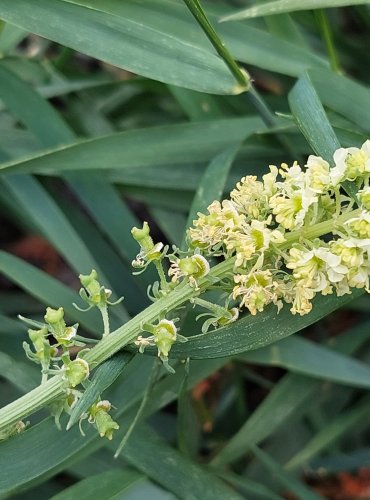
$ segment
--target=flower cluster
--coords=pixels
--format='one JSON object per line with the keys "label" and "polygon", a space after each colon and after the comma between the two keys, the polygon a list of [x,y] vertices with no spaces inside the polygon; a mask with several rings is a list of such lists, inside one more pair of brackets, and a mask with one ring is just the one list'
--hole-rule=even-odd
{"label": "flower cluster", "polygon": [[[56,424],[60,429],[60,418],[63,413],[71,414],[74,408],[83,395],[83,391],[87,386],[91,368],[84,357],[89,350],[88,344],[98,341],[77,335],[79,324],[68,326],[64,318],[65,313],[62,307],[55,309],[48,307],[44,316],[44,322],[40,322],[19,316],[21,320],[33,327],[27,331],[31,345],[25,341],[23,346],[28,358],[34,362],[41,365],[42,378],[41,383],[45,383],[51,375],[59,375],[62,381],[63,389],[63,394],[50,405],[51,414],[55,417]],[[80,296],[88,305],[87,309],[82,309],[75,304],[74,305],[79,311],[86,311],[96,306],[102,315],[104,329],[103,337],[109,334],[108,307],[119,303],[122,299],[115,302],[108,301],[112,292],[99,283],[97,272],[93,269],[89,275],[80,275],[80,283],[84,287],[80,289]],[[96,427],[100,435],[112,440],[112,432],[120,427],[114,421],[108,413],[111,408],[109,401],[98,401],[89,408],[87,412],[80,415],[80,427],[82,434],[81,423],[85,418]],[[18,428],[13,432],[18,432]]]}
{"label": "flower cluster", "polygon": [[[337,149],[333,157],[333,168],[321,157],[311,155],[303,168],[296,162],[292,165],[270,166],[270,172],[260,180],[253,176],[245,176],[230,194],[230,200],[212,203],[208,208],[208,214],[199,213],[188,233],[189,246],[208,258],[215,256],[234,259],[230,298],[241,308],[246,307],[252,315],[263,310],[268,304],[273,303],[280,309],[284,302],[290,304],[291,313],[303,315],[311,311],[313,299],[317,293],[328,294],[335,292],[339,295],[351,292],[351,288],[363,288],[369,292],[370,252],[370,139],[360,148]],[[357,200],[353,200],[343,193],[344,181],[352,182],[358,190]]]}

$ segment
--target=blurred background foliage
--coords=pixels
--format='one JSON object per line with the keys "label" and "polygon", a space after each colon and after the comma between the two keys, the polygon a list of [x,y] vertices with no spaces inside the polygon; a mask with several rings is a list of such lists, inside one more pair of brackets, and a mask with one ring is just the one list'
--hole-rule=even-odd
{"label": "blurred background foliage", "polygon": [[[72,307],[79,285],[76,275],[97,269],[104,283],[126,300],[112,312],[112,324],[116,328],[149,304],[145,289],[155,278],[151,272],[133,278],[130,264],[138,250],[129,229],[148,219],[156,239],[180,246],[190,217],[221,193],[227,193],[244,174],[264,175],[269,164],[302,160],[313,151],[327,158],[337,146],[360,146],[370,130],[369,51],[370,15],[369,2],[276,0],[265,4],[234,0],[203,2],[207,16],[236,60],[250,73],[255,91],[235,95],[235,80],[181,0],[1,0],[0,5],[0,243],[0,401],[1,407],[39,384],[37,370],[26,360],[21,346],[27,330],[15,319],[18,312],[39,319],[46,305],[64,307],[69,319],[79,321],[86,334],[97,335],[101,327],[95,314],[82,315]],[[192,356],[188,378],[180,362],[175,376],[162,377],[150,394],[145,413],[119,459],[112,459],[118,440],[109,443],[90,432],[83,438],[77,429],[60,433],[42,411],[27,431],[0,444],[0,497],[39,498],[210,499],[238,498],[265,499],[370,498],[370,450],[368,422],[370,408],[369,327],[368,298],[359,294],[343,298],[322,298],[310,316],[299,318],[267,312],[264,319],[242,318],[235,327],[201,336],[173,351],[179,357]],[[136,355],[131,362],[120,364],[120,377],[106,392],[116,409],[122,432],[129,427],[146,388],[153,357]],[[194,311],[188,313],[181,333],[188,336],[200,334]],[[217,182],[209,182],[209,173],[218,172]],[[236,14],[233,19],[219,23],[220,17]]]}

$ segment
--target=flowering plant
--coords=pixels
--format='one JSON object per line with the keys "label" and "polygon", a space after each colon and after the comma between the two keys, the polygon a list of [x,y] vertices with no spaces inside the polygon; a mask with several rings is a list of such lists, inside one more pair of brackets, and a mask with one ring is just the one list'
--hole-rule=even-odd
{"label": "flowering plant", "polygon": [[[142,354],[147,346],[156,346],[159,358],[170,373],[175,373],[168,360],[174,342],[186,342],[187,338],[179,334],[176,324],[179,320],[176,316],[186,302],[207,312],[198,315],[197,320],[207,317],[203,322],[202,333],[235,322],[243,310],[254,316],[273,303],[279,310],[287,303],[292,314],[304,315],[310,313],[315,294],[350,294],[352,288],[362,288],[369,292],[370,253],[370,139],[360,148],[340,148],[335,152],[333,169],[320,157],[310,156],[303,168],[296,162],[292,165],[270,166],[270,170],[260,181],[254,176],[245,176],[230,193],[230,199],[212,202],[206,214],[200,213],[187,232],[188,251],[173,247],[171,252],[162,242],[154,243],[147,223],[140,229],[134,228],[131,233],[140,246],[140,251],[132,264],[141,273],[152,264],[157,268],[159,279],[148,289],[148,295],[154,303],[166,302],[169,306],[151,316],[152,321],[137,320],[130,339]],[[29,329],[29,336],[34,350],[26,342],[24,346],[29,359],[42,365],[42,384],[46,383],[49,375],[62,374],[61,394],[51,407],[57,423],[63,411],[70,413],[83,394],[83,390],[75,390],[76,385],[87,389],[90,369],[97,362],[93,355],[99,348],[99,344],[90,350],[88,340],[77,335],[78,325],[66,326],[63,309],[47,308],[44,324],[21,318],[39,330]],[[94,269],[88,276],[80,275],[81,285],[80,296],[88,305],[86,311],[96,306],[101,313],[104,327],[103,339],[109,337],[108,306],[114,306],[123,299],[110,303],[111,292],[99,283],[97,274]],[[112,439],[113,431],[120,426],[107,414],[111,407],[109,401],[98,401],[80,415],[80,423],[85,419],[97,427],[100,435]],[[350,197],[342,190],[346,180],[355,184],[357,192],[356,200]],[[72,347],[78,347],[78,356],[71,359]],[[207,300],[208,290],[213,290],[214,301]],[[170,297],[177,297],[171,304]]]}

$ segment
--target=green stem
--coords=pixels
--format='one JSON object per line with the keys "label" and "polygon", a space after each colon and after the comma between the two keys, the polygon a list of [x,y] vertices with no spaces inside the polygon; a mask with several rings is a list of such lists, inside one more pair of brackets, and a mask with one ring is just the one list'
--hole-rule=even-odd
{"label": "green stem", "polygon": [[[200,0],[183,0],[216,50],[238,82],[245,90],[248,90],[247,96],[262,118],[265,123],[269,128],[276,125],[276,118],[264,101],[253,87],[248,73],[240,68],[226,47],[224,43],[209,21],[199,1]],[[278,139],[291,155],[297,159],[298,157],[294,147],[286,137],[280,134],[277,134]]]}
{"label": "green stem", "polygon": [[335,47],[334,43],[331,29],[325,11],[322,9],[318,9],[314,12],[321,31],[326,47],[330,60],[332,70],[337,73],[341,74],[342,72],[340,65],[338,56]]}
{"label": "green stem", "polygon": [[164,272],[162,262],[157,260],[153,262],[154,263],[158,273],[160,279],[161,287],[161,288],[163,291],[167,291],[168,287],[168,283]]}
{"label": "green stem", "polygon": [[184,0],[184,2],[214,47],[217,52],[224,61],[240,86],[246,90],[249,89],[249,75],[238,66],[238,65],[220,37],[214,29],[207,17],[199,1],[197,0]]}
{"label": "green stem", "polygon": [[104,327],[103,333],[103,337],[104,337],[108,336],[110,332],[109,317],[107,307],[107,305],[98,308],[101,314],[103,321],[103,329]]}
{"label": "green stem", "polygon": [[[146,323],[154,323],[160,316],[161,312],[175,310],[191,298],[202,293],[214,284],[214,278],[220,278],[233,270],[235,257],[232,257],[213,267],[208,275],[200,280],[198,284],[200,289],[196,290],[187,283],[183,282],[166,296],[158,300],[125,324],[104,338],[85,355],[84,359],[93,367],[99,365],[125,346],[135,340],[141,332],[141,324]],[[58,374],[33,390],[0,410],[0,432],[16,422],[46,406],[64,393],[64,382],[62,375]],[[298,241],[303,237],[311,239],[331,232],[337,226],[358,215],[361,210],[357,209],[332,220],[321,222],[309,228],[295,231],[287,235],[284,243],[281,248],[289,247],[293,243]]]}

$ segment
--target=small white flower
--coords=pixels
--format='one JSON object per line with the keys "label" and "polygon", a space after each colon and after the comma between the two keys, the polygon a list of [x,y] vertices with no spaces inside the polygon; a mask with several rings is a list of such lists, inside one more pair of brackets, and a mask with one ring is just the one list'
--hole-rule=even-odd
{"label": "small white flower", "polygon": [[330,167],[328,163],[320,157],[310,155],[306,165],[307,169],[306,171],[307,187],[316,193],[322,193],[328,189],[331,184]]}

